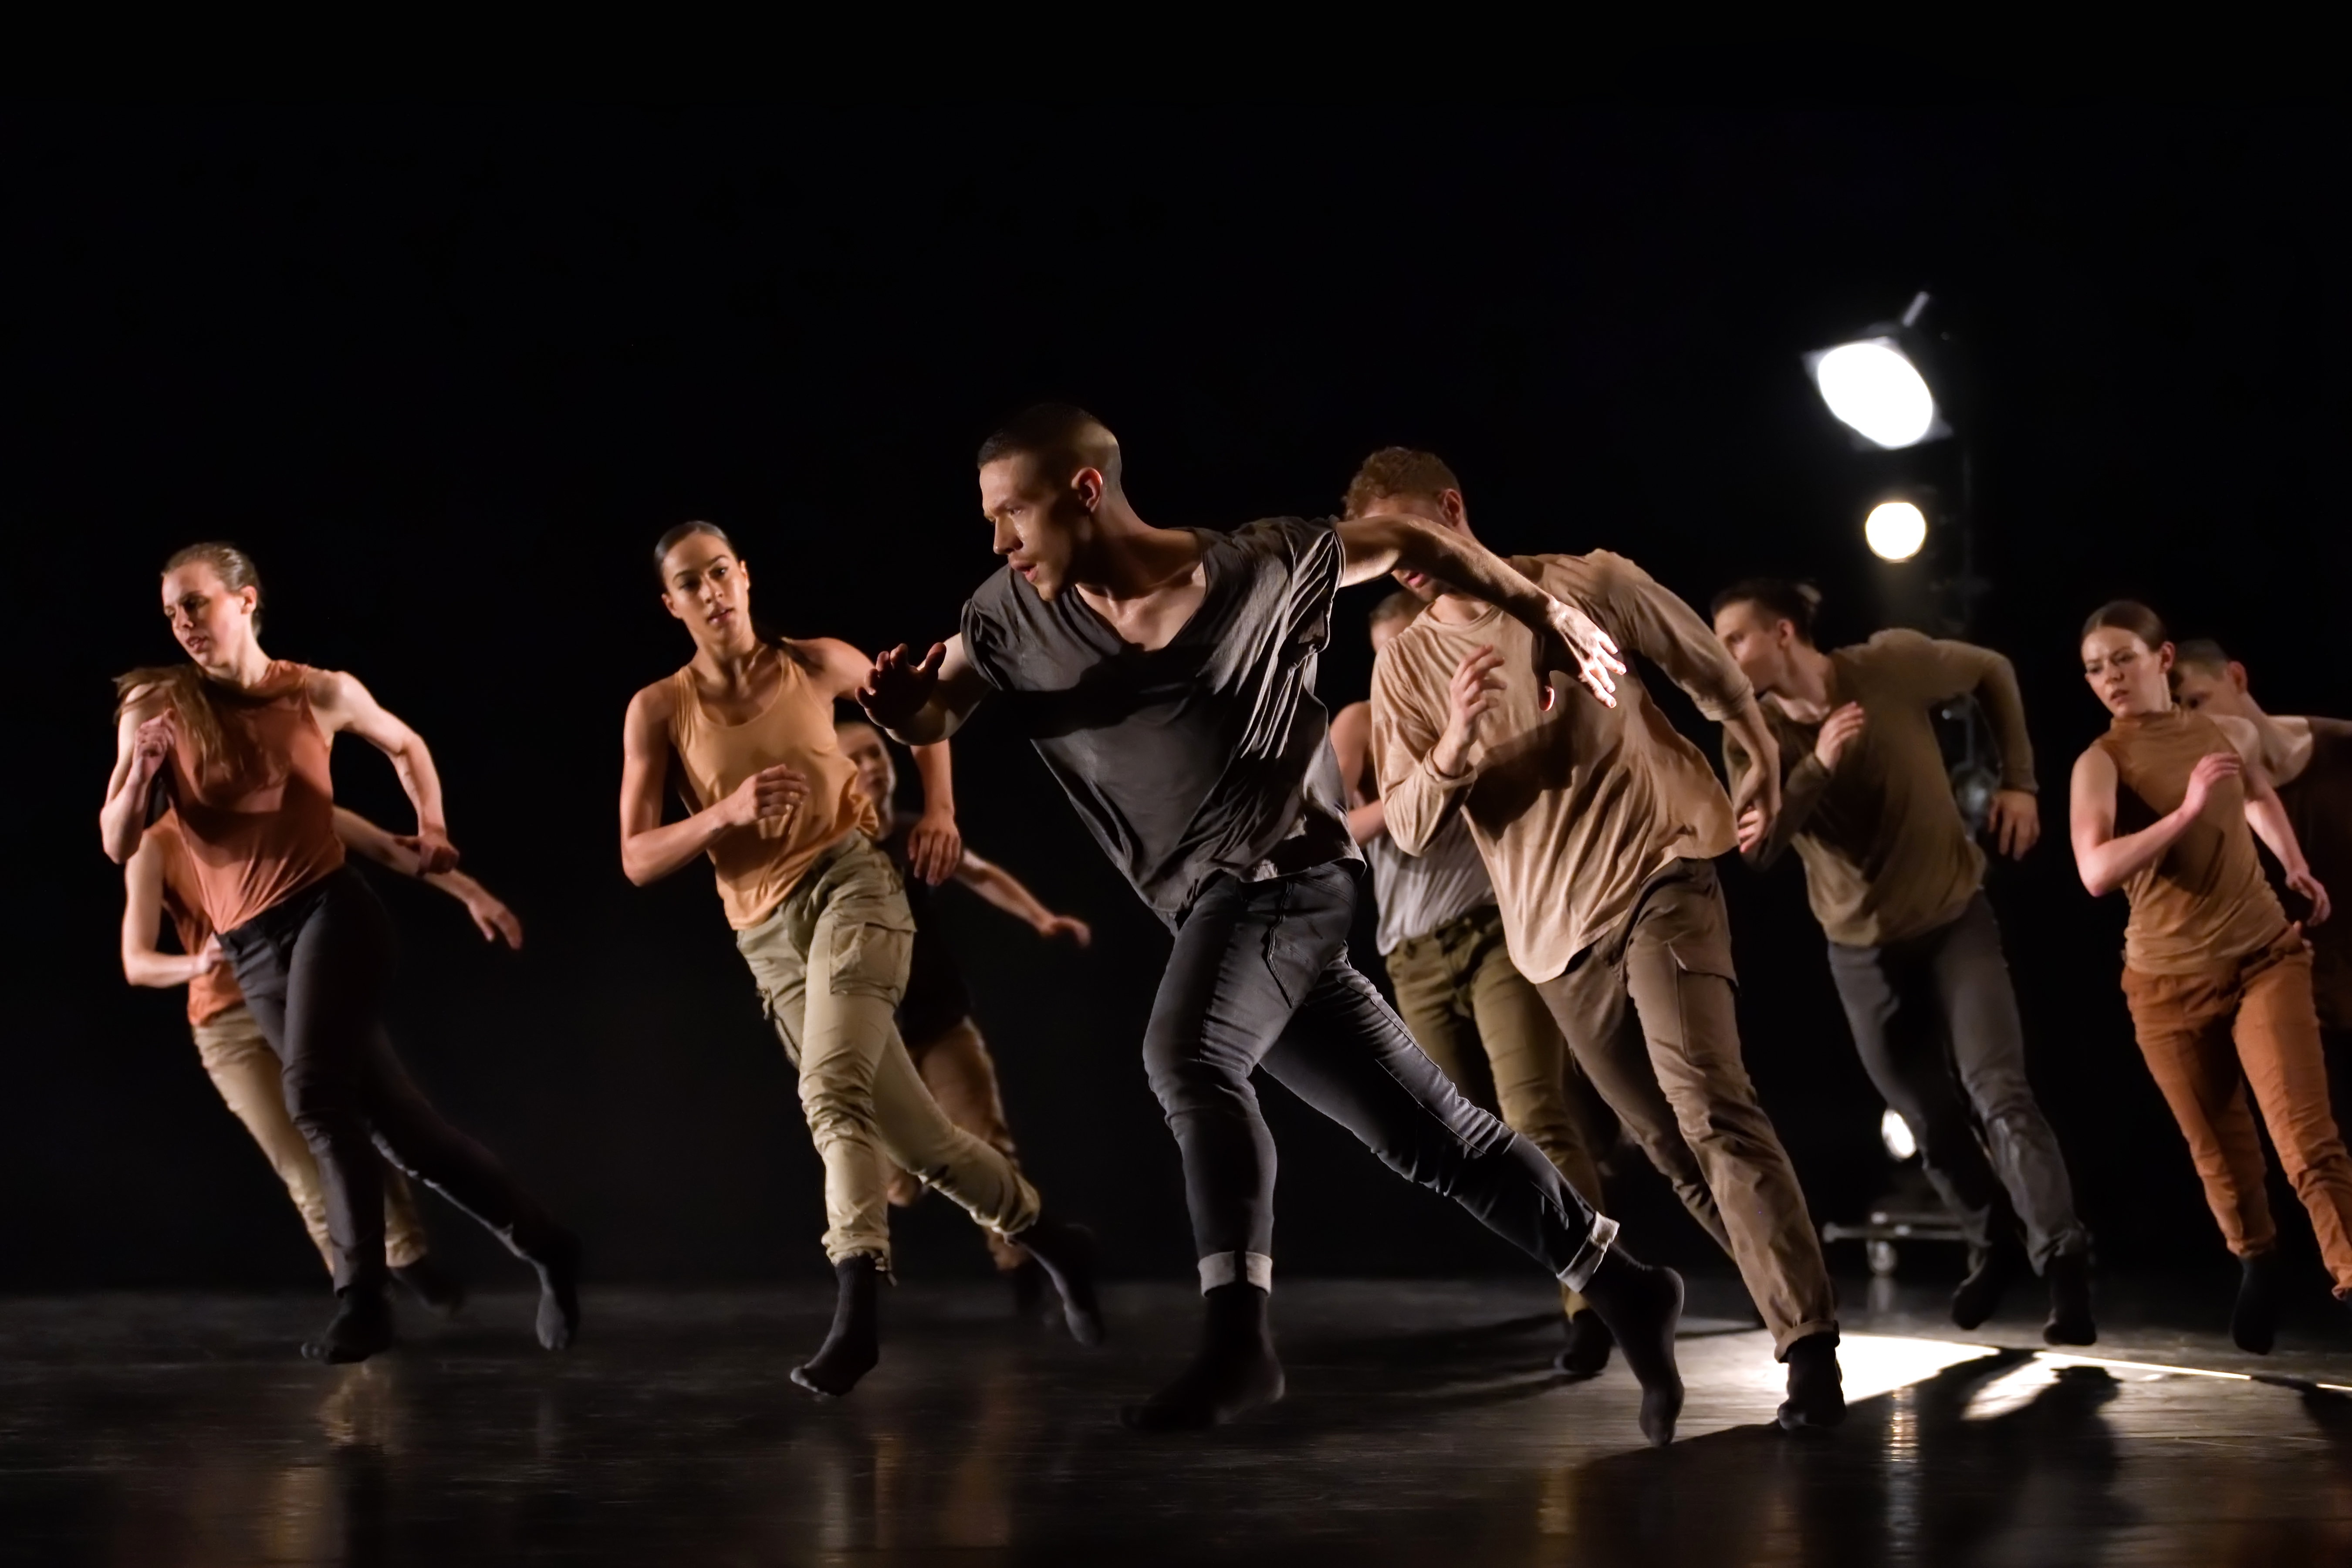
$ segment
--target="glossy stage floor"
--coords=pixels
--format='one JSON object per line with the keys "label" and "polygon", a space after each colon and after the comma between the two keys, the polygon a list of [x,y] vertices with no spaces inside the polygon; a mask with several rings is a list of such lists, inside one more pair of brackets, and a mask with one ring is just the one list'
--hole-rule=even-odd
{"label": "glossy stage floor", "polygon": [[359,1369],[308,1367],[289,1348],[320,1312],[316,1299],[119,1296],[0,1300],[0,1562],[163,1568],[241,1564],[677,1564],[1120,1563],[1569,1563],[2294,1564],[2352,1562],[2352,1331],[2317,1319],[2263,1363],[2180,1327],[2159,1292],[2109,1291],[2107,1338],[2088,1356],[2044,1355],[2025,1308],[1968,1337],[1937,1324],[1937,1292],[1918,1291],[1850,1312],[1845,1363],[1853,1412],[1835,1436],[1795,1441],[1769,1426],[1780,1372],[1724,1282],[1699,1282],[1681,1352],[1692,1393],[1678,1445],[1662,1453],[1640,1447],[1624,1373],[1571,1386],[1543,1371],[1558,1335],[1542,1285],[1290,1281],[1278,1298],[1291,1398],[1259,1417],[1205,1436],[1140,1438],[1115,1425],[1114,1405],[1168,1373],[1189,1342],[1193,1301],[1176,1285],[1112,1289],[1113,1344],[1092,1354],[1012,1317],[986,1283],[894,1291],[887,1362],[848,1402],[811,1404],[784,1376],[825,1322],[823,1290],[593,1293],[584,1343],[563,1358],[530,1347],[523,1298],[485,1296],[456,1324],[412,1321],[401,1350]]}

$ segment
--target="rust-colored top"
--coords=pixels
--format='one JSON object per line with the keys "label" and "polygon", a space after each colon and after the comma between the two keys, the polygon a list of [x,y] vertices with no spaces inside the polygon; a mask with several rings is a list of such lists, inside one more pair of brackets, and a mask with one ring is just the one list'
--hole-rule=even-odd
{"label": "rust-colored top", "polygon": [[[162,859],[163,905],[173,924],[183,951],[192,956],[199,953],[215,931],[202,908],[202,891],[176,815],[168,813],[146,829],[145,841],[156,845]],[[193,979],[187,986],[187,1015],[192,1025],[204,1023],[244,1000],[230,967],[224,963]]]}
{"label": "rust-colored top", "polygon": [[[2305,930],[2315,955],[2315,994],[2323,1024],[2331,1029],[2352,1031],[2352,721],[2312,717],[2312,752],[2302,772],[2294,780],[2280,784],[2277,792],[2313,874],[2336,905],[2329,921]],[[2273,875],[2274,892],[2284,884]],[[2265,869],[2277,870],[2265,858]]]}
{"label": "rust-colored top", "polygon": [[[2156,862],[2135,873],[2125,885],[2130,909],[2126,935],[2126,966],[2148,974],[2190,973],[2243,957],[2273,943],[2288,925],[2283,908],[2265,879],[2244,813],[2243,780],[2232,776],[2216,784],[2200,815]],[[2175,706],[2163,714],[2117,716],[2096,742],[2113,760],[2118,773],[2116,833],[2123,836],[2150,826],[2182,805],[2191,772],[2201,756],[2235,750],[2211,718]]]}
{"label": "rust-colored top", "polygon": [[306,692],[307,666],[273,660],[259,683],[247,691],[216,685],[212,693],[224,733],[223,756],[202,767],[184,724],[173,759],[172,795],[204,911],[215,931],[230,931],[342,866],[344,849],[334,830],[329,739],[314,718]]}
{"label": "rust-colored top", "polygon": [[[1457,809],[1466,819],[1496,887],[1510,958],[1530,981],[1549,980],[1631,912],[1644,881],[1676,858],[1713,858],[1736,843],[1730,800],[1705,758],[1649,699],[1638,676],[1620,682],[1617,708],[1607,708],[1563,672],[1552,672],[1558,696],[1549,712],[1542,709],[1533,666],[1533,633],[1494,607],[1460,625],[1423,615],[1376,657],[1371,694],[1372,747],[1391,837],[1404,853],[1423,853]],[[1704,716],[1720,722],[1751,699],[1751,687],[1703,620],[1630,560],[1606,552],[1513,558],[1510,564],[1555,595],[1581,605],[1626,654],[1646,658],[1693,698]],[[1449,685],[1462,659],[1482,645],[1498,651],[1504,685],[1458,779],[1438,776],[1429,758],[1447,721]]]}
{"label": "rust-colored top", "polygon": [[690,665],[674,674],[670,738],[698,809],[707,809],[761,769],[785,763],[805,773],[811,789],[806,804],[790,816],[731,830],[713,843],[709,851],[730,925],[739,931],[758,925],[777,909],[824,849],[853,829],[873,837],[879,829],[874,808],[857,784],[855,768],[840,752],[834,725],[833,702],[819,691],[797,659],[780,654],[781,685],[767,708],[751,719],[730,725],[710,711],[698,696]]}

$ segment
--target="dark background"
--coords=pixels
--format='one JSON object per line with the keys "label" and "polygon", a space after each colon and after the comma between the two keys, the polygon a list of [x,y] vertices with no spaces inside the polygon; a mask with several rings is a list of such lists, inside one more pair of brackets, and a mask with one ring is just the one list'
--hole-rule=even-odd
{"label": "dark background", "polygon": [[[702,873],[634,890],[614,848],[619,718],[628,696],[689,652],[653,595],[646,546],[673,521],[706,516],[734,531],[773,621],[869,645],[940,637],[991,562],[969,455],[997,417],[1041,395],[1083,401],[1121,433],[1139,510],[1163,524],[1329,511],[1360,456],[1390,441],[1433,446],[1458,467],[1483,537],[1503,550],[1623,550],[1695,603],[1753,570],[1811,574],[1831,590],[1826,635],[1851,640],[1901,611],[1933,565],[1877,569],[1860,544],[1861,512],[1894,483],[1952,484],[1953,445],[1865,458],[1818,406],[1797,358],[1935,291],[1927,325],[1957,339],[1989,596],[1977,629],[2019,664],[2047,801],[2042,847],[1992,879],[2027,1014],[2035,1075],[2109,1260],[2220,1258],[2183,1147],[2137,1058],[2116,984],[2122,907],[2084,895],[2063,847],[2066,768],[2103,720],[2073,667],[2073,631],[2096,602],[2128,592],[2242,653],[2274,711],[2352,712],[2343,651],[2346,125],[2325,111],[1971,109],[1772,113],[1632,110],[1401,118],[1248,108],[995,130],[987,115],[518,111],[30,112],[0,117],[0,500],[12,563],[5,1075],[0,1075],[0,1287],[311,1284],[317,1268],[280,1191],[199,1069],[174,994],[129,991],[115,962],[121,884],[91,826],[111,752],[110,676],[177,655],[159,617],[154,568],[183,542],[230,536],[262,563],[273,654],[354,670],[433,742],[466,862],[528,921],[522,955],[483,950],[454,904],[417,887],[387,888],[408,944],[395,1028],[421,1079],[587,1236],[597,1279],[706,1281],[818,1275],[819,1174],[783,1064]],[[1174,1152],[1139,1073],[1137,1046],[1167,939],[1086,837],[1034,758],[982,717],[958,744],[962,825],[971,844],[1097,927],[1092,952],[1047,946],[961,893],[944,896],[1031,1169],[1057,1204],[1104,1226],[1118,1271],[1177,1275],[1191,1262]],[[1884,1174],[1874,1121],[1794,868],[1730,876],[1749,1062],[1822,1218],[1852,1216]],[[1444,1272],[1515,1266],[1503,1247],[1269,1089],[1283,1155],[1280,1257],[1297,1271]],[[901,1221],[908,1274],[984,1268],[961,1216],[936,1200]],[[1321,689],[1335,705],[1364,690],[1366,588],[1346,595]],[[391,769],[347,746],[338,786],[350,805],[405,826]],[[1663,1253],[1705,1256],[1646,1188],[1622,1198]],[[437,1235],[478,1278],[505,1278],[478,1233],[441,1210]]]}

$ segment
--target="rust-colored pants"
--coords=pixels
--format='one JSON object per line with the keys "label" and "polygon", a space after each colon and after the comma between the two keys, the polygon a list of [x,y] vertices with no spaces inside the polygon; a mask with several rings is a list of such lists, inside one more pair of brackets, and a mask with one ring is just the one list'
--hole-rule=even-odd
{"label": "rust-colored pants", "polygon": [[2312,956],[2294,928],[2267,949],[2191,974],[2153,974],[2126,968],[2123,985],[2141,1050],[2189,1146],[2207,1199],[2231,1252],[2242,1258],[2268,1252],[2277,1237],[2264,1190],[2265,1163],[2246,1096],[2249,1087],[2293,1187],[2307,1211],[2338,1299],[2352,1298],[2352,1163],[2332,1113],[2312,985]]}
{"label": "rust-colored pants", "polygon": [[1619,926],[1575,956],[1562,974],[1537,985],[1588,1078],[1700,1224],[1730,1254],[1783,1359],[1797,1340],[1837,1328],[1834,1291],[1796,1173],[1746,1074],[1739,1042],[1727,917],[1712,862],[1683,858],[1652,876],[1642,887],[1633,910]]}
{"label": "rust-colored pants", "polygon": [[[907,1042],[907,1049],[925,1086],[950,1121],[1003,1154],[1017,1169],[1017,1153],[1003,1109],[994,1065],[982,1037],[969,1016],[929,1040]],[[889,1168],[887,1195],[892,1205],[909,1206],[922,1195],[923,1185],[911,1173],[894,1165]],[[983,1231],[990,1253],[999,1271],[1016,1270],[1029,1256],[1025,1249],[993,1231]]]}

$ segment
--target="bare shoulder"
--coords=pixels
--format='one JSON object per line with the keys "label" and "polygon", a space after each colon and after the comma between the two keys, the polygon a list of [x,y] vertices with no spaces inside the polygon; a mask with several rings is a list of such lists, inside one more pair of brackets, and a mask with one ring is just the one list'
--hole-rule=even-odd
{"label": "bare shoulder", "polygon": [[2249,761],[2257,760],[2261,754],[2260,735],[2251,721],[2230,715],[2213,713],[2206,715],[2233,749]]}
{"label": "bare shoulder", "polygon": [[2073,779],[2076,784],[2112,784],[2117,776],[2115,762],[2104,745],[2095,742],[2079,753],[2073,768]]}
{"label": "bare shoulder", "polygon": [[822,637],[789,639],[800,653],[835,678],[851,678],[853,684],[861,682],[873,665],[867,653],[841,638]]}
{"label": "bare shoulder", "polygon": [[675,716],[676,699],[674,678],[666,678],[640,689],[631,699],[627,708],[625,722],[632,730],[643,725],[667,726]]}
{"label": "bare shoulder", "polygon": [[1369,700],[1360,700],[1345,705],[1334,714],[1329,722],[1329,734],[1334,748],[1345,754],[1352,749],[1360,749],[1369,734],[1370,723],[1370,704]]}
{"label": "bare shoulder", "polygon": [[348,715],[358,706],[372,700],[367,689],[357,678],[345,671],[303,666],[301,683],[304,695],[314,712],[323,717],[340,717]]}
{"label": "bare shoulder", "polygon": [[121,694],[119,705],[120,713],[125,721],[134,726],[164,711],[171,703],[165,685],[158,679],[135,684]]}

